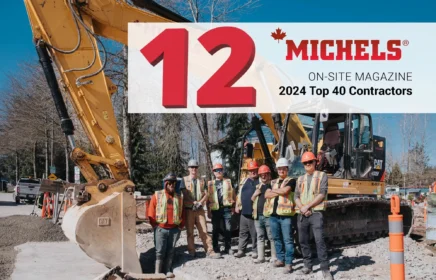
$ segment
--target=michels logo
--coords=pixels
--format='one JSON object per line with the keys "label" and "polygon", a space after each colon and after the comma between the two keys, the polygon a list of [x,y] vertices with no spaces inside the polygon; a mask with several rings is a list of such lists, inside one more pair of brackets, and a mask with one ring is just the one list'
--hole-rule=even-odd
{"label": "michels logo", "polygon": [[302,60],[357,60],[364,61],[376,60],[380,61],[389,60],[393,61],[402,59],[402,46],[406,46],[410,43],[406,40],[389,40],[385,42],[381,42],[380,40],[301,40],[297,45],[294,40],[286,40],[287,48],[287,53],[286,60],[294,60],[298,57]]}

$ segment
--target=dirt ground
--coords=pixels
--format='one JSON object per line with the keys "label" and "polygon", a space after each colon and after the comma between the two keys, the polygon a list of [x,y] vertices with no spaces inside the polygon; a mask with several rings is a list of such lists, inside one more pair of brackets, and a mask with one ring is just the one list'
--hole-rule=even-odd
{"label": "dirt ground", "polygon": [[[251,246],[249,245],[247,256],[239,259],[228,255],[223,255],[221,259],[215,260],[206,258],[202,243],[196,231],[195,241],[197,249],[198,258],[192,259],[187,255],[186,231],[183,231],[177,244],[174,261],[176,278],[188,275],[193,279],[212,280],[216,279],[225,280],[239,280],[243,279],[254,280],[295,279],[302,280],[315,279],[322,279],[318,260],[314,258],[314,272],[308,275],[301,275],[299,270],[303,267],[302,258],[295,258],[293,262],[294,272],[287,275],[283,274],[281,269],[274,268],[270,262],[255,264],[250,256]],[[328,251],[331,271],[335,279],[350,280],[390,280],[389,236],[375,240],[336,247],[330,247]],[[432,251],[428,249],[424,242],[418,242],[407,236],[404,239],[404,251],[406,279],[435,280],[436,250]],[[137,234],[137,249],[141,252],[140,259],[144,271],[151,274],[154,270],[155,252],[154,248],[153,233],[140,230]],[[238,238],[232,238],[233,249],[237,249]],[[212,226],[208,224],[209,234]]]}
{"label": "dirt ground", "polygon": [[66,241],[68,240],[63,233],[61,227],[58,225],[54,225],[51,221],[42,219],[39,217],[19,215],[0,218],[0,275],[5,278],[1,279],[8,279],[14,270],[14,265],[16,253],[13,247],[27,242],[43,242]]}

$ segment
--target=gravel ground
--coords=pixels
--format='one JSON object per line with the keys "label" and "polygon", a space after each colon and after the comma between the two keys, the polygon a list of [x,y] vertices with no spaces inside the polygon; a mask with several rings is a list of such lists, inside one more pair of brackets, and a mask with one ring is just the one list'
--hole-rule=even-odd
{"label": "gravel ground", "polygon": [[[205,258],[205,254],[201,244],[201,240],[196,236],[197,253],[199,253],[199,257],[195,259],[189,259],[186,249],[186,231],[183,231],[177,245],[175,260],[175,275],[179,270],[179,274],[189,275],[194,279],[219,279],[223,280],[233,279],[237,280],[248,279],[258,280],[265,279],[281,279],[285,276],[280,268],[274,268],[271,263],[254,264],[252,258],[248,256],[239,259],[225,254],[221,259],[215,260]],[[332,273],[335,279],[360,279],[364,280],[385,279],[390,279],[389,238],[381,238],[374,241],[346,247],[329,249],[329,256]],[[405,247],[406,279],[436,279],[436,254],[426,249],[424,243],[419,243],[410,238],[405,237],[404,245]],[[144,271],[150,273],[154,272],[155,253],[152,233],[137,233],[137,248],[141,253],[141,261]],[[322,279],[318,261],[314,261],[314,272],[309,275],[298,275],[303,265],[302,259],[298,258],[293,261],[294,273],[285,277],[292,279]],[[237,237],[233,241],[233,249],[237,249]]]}
{"label": "gravel ground", "polygon": [[1,279],[6,279],[13,273],[15,258],[17,253],[14,249],[15,246],[28,242],[44,242],[67,241],[67,239],[63,233],[61,227],[39,217],[15,215],[7,217],[0,218],[0,275]]}

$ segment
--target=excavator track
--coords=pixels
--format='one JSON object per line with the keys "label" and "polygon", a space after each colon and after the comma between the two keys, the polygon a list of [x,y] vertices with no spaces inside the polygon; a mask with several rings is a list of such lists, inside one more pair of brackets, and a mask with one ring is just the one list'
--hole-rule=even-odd
{"label": "excavator track", "polygon": [[[334,245],[345,244],[367,240],[374,240],[380,237],[388,236],[389,230],[388,216],[392,214],[389,200],[378,199],[374,197],[350,197],[346,198],[327,201],[327,208],[324,214],[324,226],[325,238],[328,244]],[[400,215],[403,215],[403,229],[404,235],[407,235],[411,229],[413,220],[413,210],[406,202],[402,201],[400,208]]]}

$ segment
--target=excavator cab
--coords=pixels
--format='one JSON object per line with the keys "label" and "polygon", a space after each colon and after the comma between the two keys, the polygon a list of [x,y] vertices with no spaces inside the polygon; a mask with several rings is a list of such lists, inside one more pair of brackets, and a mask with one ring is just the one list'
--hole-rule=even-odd
{"label": "excavator cab", "polygon": [[318,159],[317,169],[325,172],[331,177],[340,179],[361,180],[380,181],[385,169],[385,138],[373,135],[373,128],[371,114],[332,114],[327,117],[319,115],[313,115],[312,143],[315,143],[311,150],[317,155]]}

